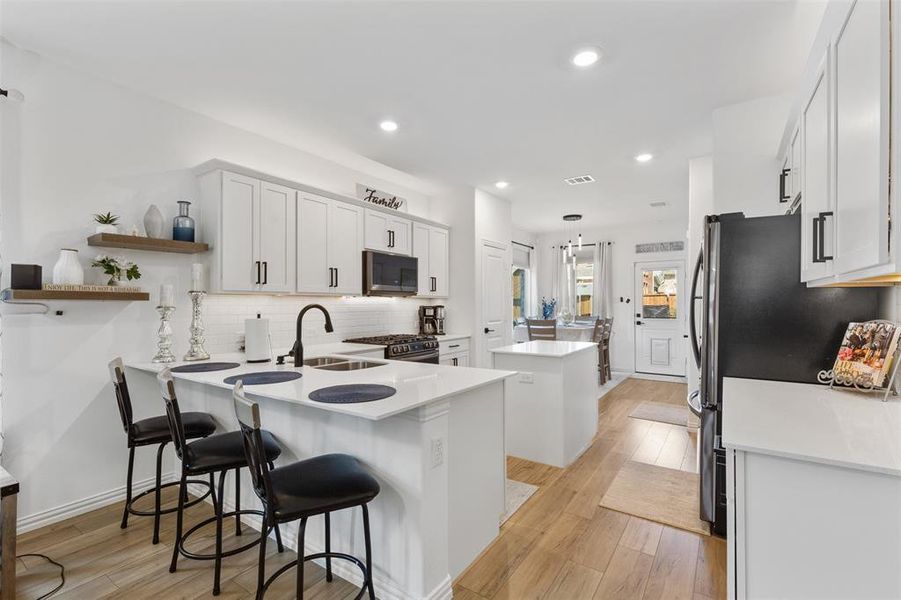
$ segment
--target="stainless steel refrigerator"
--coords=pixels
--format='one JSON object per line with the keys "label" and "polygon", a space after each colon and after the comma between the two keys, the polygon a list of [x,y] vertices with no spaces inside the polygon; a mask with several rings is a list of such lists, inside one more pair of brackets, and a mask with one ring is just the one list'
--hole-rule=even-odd
{"label": "stainless steel refrigerator", "polygon": [[815,383],[818,371],[831,368],[848,322],[878,318],[878,291],[874,288],[809,288],[800,281],[801,231],[800,214],[747,218],[741,213],[705,217],[703,244],[693,275],[690,323],[694,357],[700,369],[699,386],[688,397],[689,406],[700,418],[700,517],[711,523],[715,533],[726,535],[725,452],[720,442],[723,408],[722,382],[724,377],[763,379],[793,382]]}

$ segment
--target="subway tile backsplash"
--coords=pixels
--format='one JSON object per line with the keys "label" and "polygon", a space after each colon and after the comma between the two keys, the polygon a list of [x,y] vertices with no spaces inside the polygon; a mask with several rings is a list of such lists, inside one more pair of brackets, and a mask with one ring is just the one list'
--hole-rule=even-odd
{"label": "subway tile backsplash", "polygon": [[269,319],[273,349],[279,351],[288,350],[294,342],[297,313],[307,304],[320,303],[330,312],[334,329],[332,334],[325,333],[323,315],[318,311],[310,311],[304,316],[303,337],[305,345],[343,341],[347,338],[396,333],[414,333],[418,331],[418,308],[429,301],[405,298],[382,298],[372,297],[336,298],[304,296],[209,295],[204,301],[205,347],[210,353],[235,352],[243,339],[245,319],[256,317],[257,313]]}

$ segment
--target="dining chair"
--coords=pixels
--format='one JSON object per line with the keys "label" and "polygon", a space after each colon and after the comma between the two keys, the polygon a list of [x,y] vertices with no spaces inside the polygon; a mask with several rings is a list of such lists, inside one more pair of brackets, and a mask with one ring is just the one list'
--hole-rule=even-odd
{"label": "dining chair", "polygon": [[604,367],[604,352],[603,343],[606,324],[606,319],[598,318],[594,321],[594,326],[592,334],[592,342],[596,344],[598,348],[598,361],[597,365],[599,378],[599,384],[602,385],[606,382],[606,373]]}
{"label": "dining chair", "polygon": [[612,331],[613,317],[604,319],[604,323],[601,344],[601,369],[603,372],[605,381],[612,379],[611,363],[610,358],[610,346]]}
{"label": "dining chair", "polygon": [[530,341],[539,340],[549,340],[553,341],[557,339],[556,320],[552,319],[547,320],[531,319],[527,319],[528,336]]}

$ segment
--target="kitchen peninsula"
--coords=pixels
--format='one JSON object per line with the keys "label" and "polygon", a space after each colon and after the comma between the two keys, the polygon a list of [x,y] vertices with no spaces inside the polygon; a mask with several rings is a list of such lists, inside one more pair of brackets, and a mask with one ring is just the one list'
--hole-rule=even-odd
{"label": "kitchen peninsula", "polygon": [[[242,363],[241,355],[217,355],[211,360],[240,362],[240,366],[224,371],[173,374],[181,409],[211,412],[223,431],[239,428],[233,410],[230,385],[222,381],[230,376],[270,371],[300,372],[302,377],[288,382],[244,387],[249,398],[259,403],[263,426],[272,432],[284,450],[282,460],[292,461],[329,453],[346,453],[356,456],[378,480],[382,491],[371,505],[374,575],[380,598],[450,598],[452,581],[498,535],[500,519],[504,511],[505,469],[503,408],[505,381],[512,372],[382,360],[351,355],[317,356],[313,346],[307,354],[308,363],[318,360],[319,366],[300,366]],[[332,385],[381,384],[396,388],[396,394],[373,402],[326,404],[311,400],[310,393]],[[128,377],[137,397],[145,403],[135,403],[136,412],[159,414],[161,400],[155,376],[163,367],[152,363],[130,362]],[[358,516],[346,511],[332,516],[332,549],[357,555],[364,551]],[[322,523],[311,523],[307,529],[306,552],[321,552],[324,546]],[[336,574],[359,584],[358,571],[335,564]],[[242,487],[242,505],[257,506],[248,480]],[[282,532],[288,546],[294,548],[296,527]],[[340,363],[356,363],[356,368],[339,367]],[[233,498],[234,491],[227,491],[224,498]]]}
{"label": "kitchen peninsula", "polygon": [[519,372],[508,384],[506,390],[505,417],[505,433],[508,454],[533,461],[560,467],[567,467],[588,447],[597,432],[598,414],[597,344],[586,342],[539,340],[492,349],[494,368]]}

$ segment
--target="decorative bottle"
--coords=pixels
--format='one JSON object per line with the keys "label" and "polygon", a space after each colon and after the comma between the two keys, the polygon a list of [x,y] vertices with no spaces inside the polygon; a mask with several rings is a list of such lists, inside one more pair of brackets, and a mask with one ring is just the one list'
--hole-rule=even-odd
{"label": "decorative bottle", "polygon": [[173,225],[173,240],[191,242],[195,242],[195,223],[193,218],[189,216],[190,201],[178,201],[179,209],[179,215],[174,218]]}

